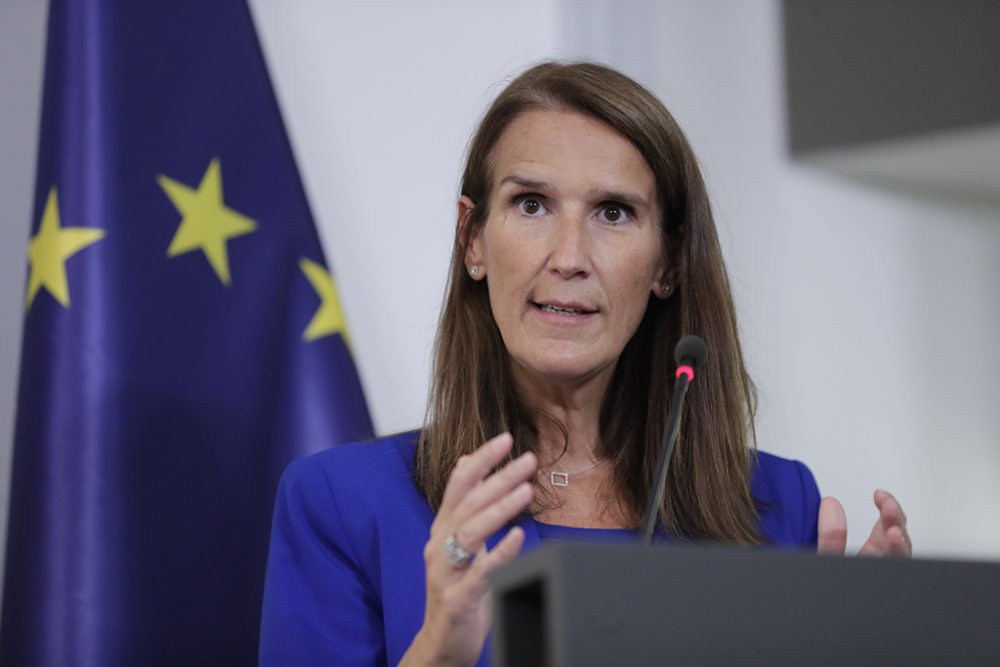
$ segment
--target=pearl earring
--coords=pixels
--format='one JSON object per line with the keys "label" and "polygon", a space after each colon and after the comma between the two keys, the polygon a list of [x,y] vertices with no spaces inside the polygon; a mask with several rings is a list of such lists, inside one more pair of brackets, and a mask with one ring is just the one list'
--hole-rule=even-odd
{"label": "pearl earring", "polygon": [[664,298],[670,295],[672,289],[669,283],[665,282],[660,285],[660,287]]}
{"label": "pearl earring", "polygon": [[469,272],[470,276],[475,279],[478,275],[479,273],[479,269],[478,265],[474,265],[470,268]]}

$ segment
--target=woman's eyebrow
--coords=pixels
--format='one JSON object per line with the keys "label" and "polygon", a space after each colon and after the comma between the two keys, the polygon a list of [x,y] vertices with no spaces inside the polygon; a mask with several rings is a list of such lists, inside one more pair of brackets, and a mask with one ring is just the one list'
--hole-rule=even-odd
{"label": "woman's eyebrow", "polygon": [[650,206],[647,199],[637,194],[618,191],[602,190],[593,192],[593,198],[602,201],[617,201],[631,206],[638,209],[648,210]]}
{"label": "woman's eyebrow", "polygon": [[509,175],[502,179],[500,183],[501,186],[507,183],[513,183],[519,186],[532,189],[537,189],[541,190],[550,188],[546,182],[529,179],[515,174]]}

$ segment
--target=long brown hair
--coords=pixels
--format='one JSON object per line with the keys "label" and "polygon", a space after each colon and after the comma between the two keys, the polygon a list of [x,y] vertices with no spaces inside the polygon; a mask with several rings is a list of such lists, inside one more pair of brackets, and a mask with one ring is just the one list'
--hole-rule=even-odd
{"label": "long brown hair", "polygon": [[743,362],[731,292],[703,179],[691,148],[671,115],[653,94],[623,74],[597,64],[547,62],[532,67],[512,81],[491,104],[471,141],[460,192],[476,203],[466,223],[456,234],[445,300],[438,331],[428,417],[417,448],[415,480],[435,510],[439,507],[450,472],[459,458],[499,432],[510,431],[514,440],[513,457],[535,449],[541,422],[550,418],[522,402],[516,389],[506,350],[491,312],[486,283],[473,281],[466,273],[464,259],[471,230],[486,224],[493,177],[491,153],[503,132],[518,115],[534,109],[558,109],[578,112],[602,121],[630,140],[641,152],[655,176],[661,211],[661,242],[668,266],[675,266],[676,291],[666,301],[650,296],[644,318],[619,358],[600,411],[600,453],[611,460],[614,490],[636,517],[648,502],[676,368],[671,353],[681,334],[694,333],[705,339],[711,354],[689,396],[658,519],[672,535],[750,545],[762,541],[749,482],[755,453],[753,434],[755,392]]}

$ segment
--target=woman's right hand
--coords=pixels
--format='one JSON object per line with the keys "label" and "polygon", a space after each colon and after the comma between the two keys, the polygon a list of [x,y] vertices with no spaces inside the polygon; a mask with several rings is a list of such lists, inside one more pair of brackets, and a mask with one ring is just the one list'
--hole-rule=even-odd
{"label": "woman's right hand", "polygon": [[[491,475],[489,473],[510,453],[513,443],[510,433],[504,433],[488,441],[471,454],[460,457],[449,478],[441,506],[431,527],[430,538],[424,548],[426,572],[426,602],[424,622],[400,664],[409,666],[422,665],[473,665],[480,656],[491,622],[488,574],[516,557],[524,542],[524,530],[515,526],[490,550],[486,550],[485,541],[524,510],[531,503],[537,460],[532,452],[522,455]],[[450,537],[476,557],[465,565],[453,565],[446,553],[445,541]]]}

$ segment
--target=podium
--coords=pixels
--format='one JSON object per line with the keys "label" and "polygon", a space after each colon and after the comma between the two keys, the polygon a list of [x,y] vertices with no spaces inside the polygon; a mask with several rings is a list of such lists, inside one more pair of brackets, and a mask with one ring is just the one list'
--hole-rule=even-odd
{"label": "podium", "polygon": [[638,546],[553,543],[525,556],[494,573],[492,664],[496,667],[633,667],[661,665],[1000,665],[1000,563],[831,557],[784,550],[676,546],[645,548]]}

